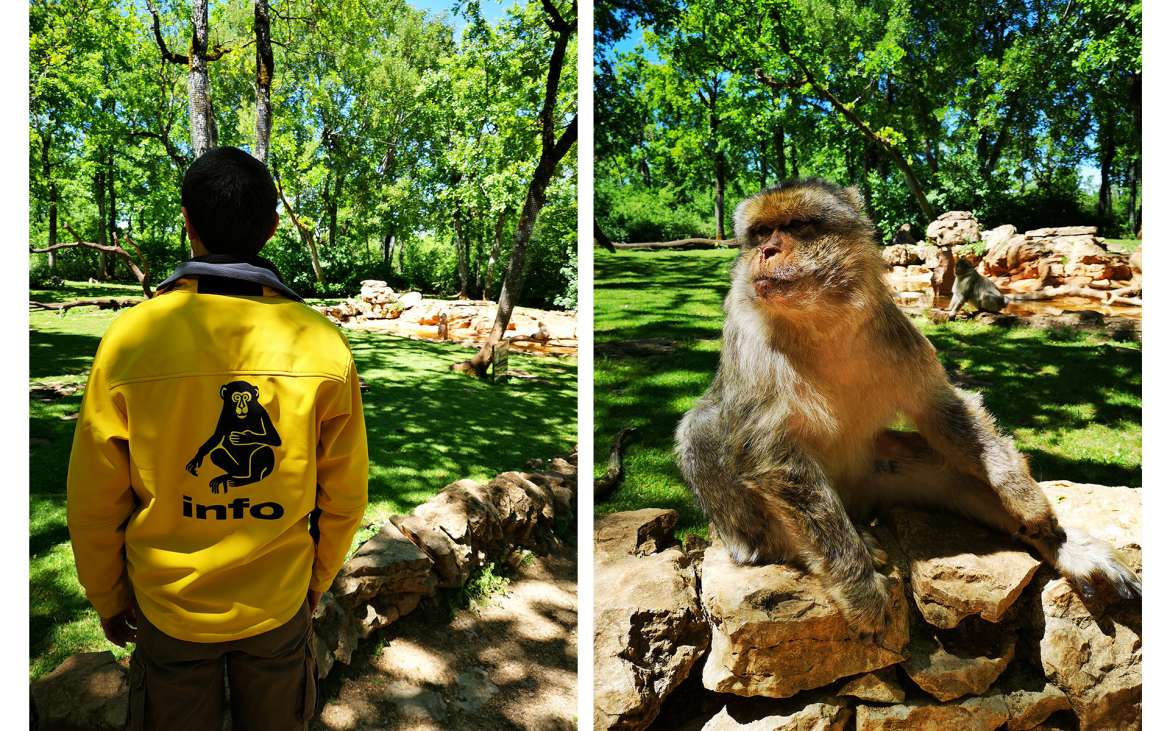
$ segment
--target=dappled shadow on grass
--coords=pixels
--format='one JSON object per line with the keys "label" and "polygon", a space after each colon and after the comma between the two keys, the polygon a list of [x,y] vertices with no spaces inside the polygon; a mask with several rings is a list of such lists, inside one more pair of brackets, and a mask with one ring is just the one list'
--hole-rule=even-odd
{"label": "dappled shadow on grass", "polygon": [[29,293],[29,300],[39,302],[54,303],[77,299],[113,297],[111,298],[141,297],[143,293],[140,286],[128,284],[91,284],[80,281],[66,281],[61,286],[44,289],[32,289]]}
{"label": "dappled shadow on grass", "polygon": [[523,468],[529,459],[565,453],[573,445],[576,420],[576,363],[550,359],[511,359],[511,368],[535,373],[538,379],[513,379],[504,384],[493,384],[451,372],[447,366],[465,359],[471,351],[447,344],[365,333],[348,333],[358,370],[370,388],[363,395],[371,465],[370,502],[384,501],[393,512],[404,512],[427,499],[445,484],[442,480]]}
{"label": "dappled shadow on grass", "polygon": [[77,333],[31,329],[29,336],[29,362],[30,378],[36,379],[68,375],[79,375],[87,372],[100,340],[100,336]]}
{"label": "dappled shadow on grass", "polygon": [[[673,508],[680,511],[679,532],[703,531],[707,523],[673,463],[673,432],[679,420],[712,381],[718,362],[718,344],[723,318],[719,303],[727,290],[726,275],[732,253],[719,257],[710,252],[596,254],[595,321],[599,343],[651,339],[675,341],[674,352],[628,357],[598,355],[595,359],[595,475],[603,471],[614,435],[623,427],[634,426],[639,430],[625,452],[625,480],[609,500],[595,506],[600,513],[651,507]],[[1135,442],[1140,438],[1141,351],[1103,341],[1103,336],[943,324],[925,329],[946,365],[974,381],[989,410],[1028,456],[1037,478],[1136,486],[1142,483]],[[1116,454],[1107,454],[1100,443],[1102,435],[1122,445]]]}

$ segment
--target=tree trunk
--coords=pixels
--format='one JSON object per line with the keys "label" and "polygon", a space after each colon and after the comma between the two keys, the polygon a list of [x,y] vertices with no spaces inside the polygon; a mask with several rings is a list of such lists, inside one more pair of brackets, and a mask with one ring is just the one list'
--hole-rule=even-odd
{"label": "tree trunk", "polygon": [[787,163],[785,147],[785,129],[782,122],[778,122],[774,130],[774,139],[773,141],[775,152],[776,183],[778,184],[786,178],[787,174]]}
{"label": "tree trunk", "polygon": [[[114,156],[111,151],[107,158],[107,171],[106,180],[108,195],[107,221],[109,234],[108,235],[108,243],[115,243],[117,240],[117,205],[115,187],[115,177]],[[106,255],[109,262],[110,275],[112,275],[113,261],[109,259],[109,255]]]}
{"label": "tree trunk", "polygon": [[547,188],[559,163],[576,141],[578,120],[575,114],[559,139],[555,139],[555,117],[557,94],[568,43],[575,30],[576,18],[567,23],[550,0],[542,0],[547,22],[556,35],[548,69],[543,105],[540,113],[541,153],[528,188],[524,205],[520,212],[512,251],[500,295],[495,322],[487,339],[476,355],[467,361],[453,366],[454,370],[482,377],[486,375],[496,345],[502,340],[515,305],[521,299],[524,286],[524,268],[526,248],[544,202]]}
{"label": "tree trunk", "polygon": [[492,289],[494,284],[495,268],[500,256],[502,247],[502,235],[508,212],[506,207],[498,215],[495,223],[493,241],[486,267],[482,298],[489,301],[493,293]]}
{"label": "tree trunk", "polygon": [[715,157],[715,217],[716,229],[715,238],[722,241],[725,237],[724,222],[724,204],[726,180],[725,166],[722,152],[718,152]]}
{"label": "tree trunk", "polygon": [[[97,228],[98,232],[97,243],[106,247],[109,243],[108,236],[109,232],[106,226],[106,214],[107,206],[105,176],[106,172],[104,167],[100,167],[94,174],[94,196],[98,209],[98,219]],[[109,258],[107,253],[103,251],[99,253],[98,279],[104,281],[109,279]]]}
{"label": "tree trunk", "polygon": [[1098,129],[1098,143],[1099,151],[1098,155],[1100,170],[1100,181],[1097,205],[1097,216],[1103,222],[1111,219],[1113,211],[1112,198],[1112,170],[1116,152],[1116,143],[1113,128],[1111,121],[1106,121],[1102,115]]}
{"label": "tree trunk", "polygon": [[382,255],[383,263],[388,264],[392,268],[393,257],[397,242],[396,236],[392,233],[387,232],[383,237],[382,242]]}
{"label": "tree trunk", "polygon": [[268,0],[255,0],[254,17],[254,30],[256,42],[256,142],[253,155],[262,162],[267,163],[271,126],[271,105],[270,92],[274,69],[273,55],[271,42]]}
{"label": "tree trunk", "polygon": [[[51,134],[45,132],[42,136],[42,152],[41,156],[42,174],[48,188],[48,245],[51,247],[57,243],[58,231],[57,211],[58,191],[56,184],[52,179],[50,160]],[[56,260],[55,250],[47,253],[49,270],[55,272]]]}
{"label": "tree trunk", "polygon": [[616,252],[616,249],[612,240],[603,230],[600,226],[595,216],[593,222],[594,235],[595,241],[604,248],[611,252]]}
{"label": "tree trunk", "polygon": [[468,299],[468,279],[469,269],[467,257],[467,243],[463,234],[459,206],[456,206],[452,217],[452,221],[455,239],[455,244],[459,282],[459,299]]}
{"label": "tree trunk", "polygon": [[760,182],[759,187],[761,190],[767,187],[768,168],[767,155],[768,144],[766,140],[761,140],[759,146],[759,170]]}
{"label": "tree trunk", "polygon": [[341,182],[340,177],[340,172],[335,172],[326,182],[326,191],[329,213],[328,246],[332,252],[336,244],[338,202]]}
{"label": "tree trunk", "polygon": [[212,110],[207,51],[208,47],[208,0],[193,0],[193,28],[189,66],[188,86],[189,90],[190,127],[193,156],[197,158],[217,144],[217,136]]}
{"label": "tree trunk", "polygon": [[297,216],[284,193],[279,177],[274,176],[279,196],[283,204],[299,233],[303,242],[309,248],[313,270],[318,285],[324,287],[324,279],[319,260],[317,244],[315,235]]}
{"label": "tree trunk", "polygon": [[1127,215],[1127,221],[1129,230],[1131,234],[1135,234],[1137,230],[1136,210],[1137,188],[1138,184],[1137,165],[1136,160],[1132,160],[1129,165],[1127,178],[1128,186]]}

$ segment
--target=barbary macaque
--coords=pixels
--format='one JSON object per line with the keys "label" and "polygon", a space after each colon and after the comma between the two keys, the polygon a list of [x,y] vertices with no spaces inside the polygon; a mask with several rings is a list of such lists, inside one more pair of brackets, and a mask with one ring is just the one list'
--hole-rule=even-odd
{"label": "barbary macaque", "polygon": [[[878,569],[885,558],[864,528],[880,506],[902,504],[949,509],[1019,537],[1088,595],[1102,582],[1124,599],[1140,596],[1141,582],[1111,547],[1087,535],[1061,526],[1011,439],[999,432],[977,396],[951,386],[931,344],[896,306],[883,281],[884,265],[858,191],[819,180],[785,182],[740,203],[733,218],[741,250],[732,271],[719,365],[712,385],[678,424],[676,455],[681,471],[735,561],[745,564],[795,562],[820,577],[860,636],[878,634],[887,623],[890,604],[888,580]],[[900,414],[915,423],[918,434],[888,430]]]}
{"label": "barbary macaque", "polygon": [[1007,305],[1008,299],[1002,294],[991,280],[978,272],[966,258],[960,257],[956,259],[955,280],[952,291],[952,298],[947,312],[951,318],[955,317],[965,303],[971,303],[980,311],[998,313]]}

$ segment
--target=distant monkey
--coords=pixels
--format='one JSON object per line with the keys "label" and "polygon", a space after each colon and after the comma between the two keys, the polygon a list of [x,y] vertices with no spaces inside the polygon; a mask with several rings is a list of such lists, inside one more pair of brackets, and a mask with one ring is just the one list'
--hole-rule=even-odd
{"label": "distant monkey", "polygon": [[226,493],[229,487],[237,487],[258,482],[273,472],[276,460],[272,447],[281,446],[281,440],[266,409],[259,402],[259,392],[256,386],[245,381],[234,381],[221,386],[222,408],[214,433],[200,446],[195,455],[186,465],[187,472],[195,476],[205,456],[210,455],[211,461],[226,472],[209,481],[212,494]]}
{"label": "distant monkey", "polygon": [[997,313],[1004,309],[1008,302],[1007,298],[1001,293],[990,279],[982,275],[963,257],[957,257],[952,297],[948,310],[949,317],[955,317],[964,304],[969,302],[981,311]]}
{"label": "distant monkey", "polygon": [[[884,266],[858,192],[818,180],[785,182],[744,201],[735,211],[735,231],[741,247],[724,307],[726,313],[719,368],[709,389],[683,418],[677,429],[677,463],[735,561],[748,564],[794,561],[821,577],[856,630],[864,636],[880,632],[887,622],[890,603],[887,579],[875,569],[885,559],[860,526],[881,506],[898,503],[951,509],[1023,539],[1087,595],[1101,579],[1125,599],[1141,595],[1140,581],[1108,545],[1061,526],[1010,438],[1000,434],[977,396],[951,386],[931,344],[900,311],[884,285]],[[900,413],[916,423],[919,434],[887,431]]]}

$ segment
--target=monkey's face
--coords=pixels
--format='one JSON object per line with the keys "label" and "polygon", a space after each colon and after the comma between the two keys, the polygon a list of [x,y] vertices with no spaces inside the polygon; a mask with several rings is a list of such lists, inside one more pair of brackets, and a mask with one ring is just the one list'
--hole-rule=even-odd
{"label": "monkey's face", "polygon": [[741,244],[741,254],[736,271],[739,283],[756,302],[769,309],[801,310],[817,305],[849,300],[871,268],[876,249],[870,236],[868,223],[851,197],[851,193],[820,183],[791,185],[767,191],[743,202],[736,211],[736,232]]}
{"label": "monkey's face", "polygon": [[252,394],[247,391],[233,393],[231,397],[235,407],[234,411],[237,417],[243,418],[247,415],[249,408],[249,404],[252,399]]}

